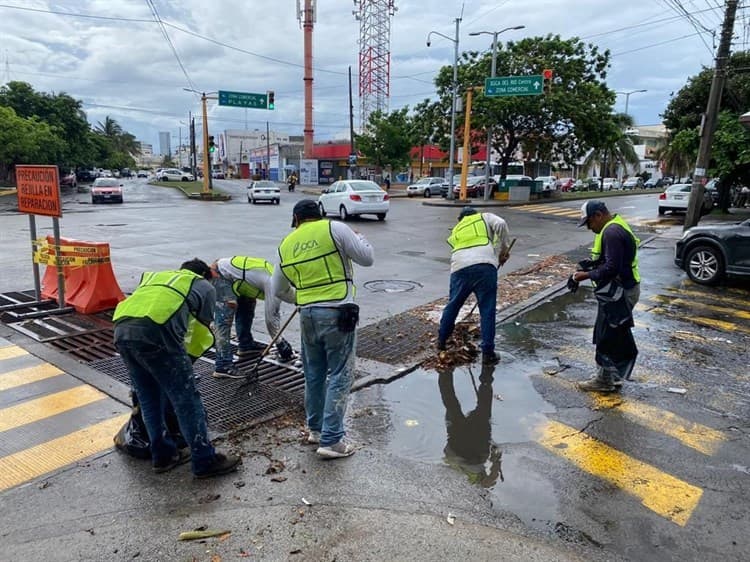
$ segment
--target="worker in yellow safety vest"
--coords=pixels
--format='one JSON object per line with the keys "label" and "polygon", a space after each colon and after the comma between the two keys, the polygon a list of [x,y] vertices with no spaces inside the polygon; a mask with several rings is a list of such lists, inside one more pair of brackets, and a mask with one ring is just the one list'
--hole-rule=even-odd
{"label": "worker in yellow safety vest", "polygon": [[324,458],[338,458],[350,456],[355,450],[352,444],[345,441],[344,418],[354,375],[356,328],[359,316],[359,308],[354,302],[353,262],[363,266],[371,266],[374,260],[373,248],[364,236],[354,231],[342,222],[333,222],[322,218],[316,202],[310,199],[303,199],[294,206],[292,226],[295,230],[283,239],[278,249],[280,264],[273,272],[273,286],[275,294],[283,300],[297,304],[300,314],[302,356],[305,379],[305,403],[309,443],[318,445],[317,454]]}
{"label": "worker in yellow safety vest", "polygon": [[[216,451],[209,440],[204,406],[196,387],[191,357],[196,359],[214,343],[209,326],[213,318],[216,297],[214,288],[209,281],[212,272],[205,262],[194,259],[182,264],[179,270],[144,273],[138,286],[132,294],[118,305],[113,316],[115,344],[129,372],[133,388],[137,396],[149,438],[153,471],[163,473],[191,459],[193,475],[197,478],[206,478],[235,471],[240,457]],[[165,429],[165,409],[168,400],[172,404],[179,423],[180,431],[191,450],[179,450],[171,436]]]}

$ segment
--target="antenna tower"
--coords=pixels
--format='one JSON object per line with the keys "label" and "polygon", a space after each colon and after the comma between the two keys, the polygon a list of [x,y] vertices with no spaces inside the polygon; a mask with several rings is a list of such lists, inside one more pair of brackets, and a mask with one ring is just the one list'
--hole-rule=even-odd
{"label": "antenna tower", "polygon": [[352,13],[360,23],[359,58],[360,130],[365,129],[370,114],[375,111],[387,112],[390,93],[390,30],[391,18],[397,9],[394,4],[394,0],[353,0],[356,9]]}

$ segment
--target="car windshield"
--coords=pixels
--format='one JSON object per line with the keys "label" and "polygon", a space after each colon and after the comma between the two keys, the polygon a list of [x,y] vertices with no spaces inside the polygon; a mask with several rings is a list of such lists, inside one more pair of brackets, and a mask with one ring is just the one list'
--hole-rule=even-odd
{"label": "car windshield", "polygon": [[120,185],[116,179],[98,178],[95,181],[94,187],[116,187]]}
{"label": "car windshield", "polygon": [[431,178],[422,178],[416,182],[417,185],[421,185],[428,184],[431,182]]}
{"label": "car windshield", "polygon": [[254,187],[258,188],[262,188],[275,187],[275,186],[274,182],[266,180],[262,180],[254,182]]}
{"label": "car windshield", "polygon": [[691,190],[691,184],[675,184],[666,189],[667,192],[689,191]]}
{"label": "car windshield", "polygon": [[359,191],[357,192],[366,191],[382,191],[380,187],[376,183],[369,181],[353,181],[348,183],[353,191]]}

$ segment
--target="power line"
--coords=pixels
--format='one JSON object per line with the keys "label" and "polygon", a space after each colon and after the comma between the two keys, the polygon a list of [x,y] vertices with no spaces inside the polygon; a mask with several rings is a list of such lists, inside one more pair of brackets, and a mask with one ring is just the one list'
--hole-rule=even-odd
{"label": "power line", "polygon": [[613,57],[631,53],[670,43],[674,42],[691,37],[695,37],[701,33],[699,32],[685,35],[667,40],[633,49],[628,50],[615,53],[613,53],[609,56]]}
{"label": "power line", "polygon": [[160,30],[173,53],[176,59],[178,64],[182,71],[191,89],[195,90],[196,88],[180,58],[179,54],[169,36],[163,24],[156,8],[152,0],[146,0],[146,1],[152,12],[154,19],[158,25]]}

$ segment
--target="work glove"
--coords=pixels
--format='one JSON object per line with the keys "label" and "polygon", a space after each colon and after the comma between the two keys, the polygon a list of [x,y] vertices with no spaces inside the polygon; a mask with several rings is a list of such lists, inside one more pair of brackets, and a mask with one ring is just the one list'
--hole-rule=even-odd
{"label": "work glove", "polygon": [[571,275],[568,280],[567,282],[567,286],[568,290],[572,293],[574,293],[578,290],[579,286],[579,282],[574,279],[573,275]]}
{"label": "work glove", "polygon": [[578,262],[578,266],[579,270],[587,272],[592,270],[596,268],[598,264],[595,260],[585,259]]}
{"label": "work glove", "polygon": [[276,345],[278,354],[281,361],[290,361],[294,357],[294,353],[291,345],[285,340],[281,339]]}

